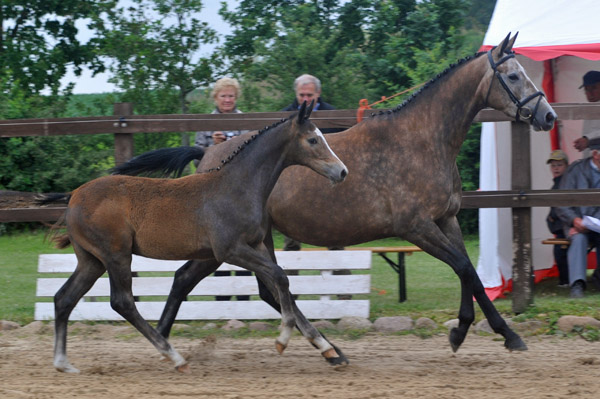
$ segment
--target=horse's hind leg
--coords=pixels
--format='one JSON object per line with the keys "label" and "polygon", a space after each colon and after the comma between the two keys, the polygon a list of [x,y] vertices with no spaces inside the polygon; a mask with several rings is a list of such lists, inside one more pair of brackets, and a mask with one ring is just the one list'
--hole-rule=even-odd
{"label": "horse's hind leg", "polygon": [[172,348],[168,341],[144,319],[142,317],[137,310],[132,292],[131,255],[126,256],[121,256],[110,261],[105,262],[109,276],[111,288],[111,307],[128,321],[152,343],[162,355],[168,358],[175,364],[175,368],[181,372],[189,372],[189,367],[186,360],[176,351]]}
{"label": "horse's hind leg", "polygon": [[[469,306],[473,308],[472,296],[474,296],[487,319],[492,329],[497,333],[502,335],[505,339],[505,347],[510,350],[527,350],[527,347],[520,337],[511,329],[510,329],[493,304],[487,295],[481,281],[468,257],[458,222],[455,218],[449,218],[443,223],[439,223],[439,226],[442,231],[456,247],[460,249],[465,258],[468,263],[466,270],[470,272],[468,280],[472,283],[463,288],[463,298],[461,298],[461,311],[464,306]],[[463,284],[463,279],[460,284]]]}
{"label": "horse's hind leg", "polygon": [[157,326],[157,330],[163,337],[168,338],[172,326],[182,302],[195,286],[203,279],[219,267],[221,263],[213,259],[206,261],[191,260],[187,262],[176,271],[171,289],[166,303]]}
{"label": "horse's hind leg", "polygon": [[55,295],[54,299],[55,309],[55,334],[54,357],[54,367],[59,371],[73,373],[77,373],[80,371],[68,362],[66,351],[67,329],[69,316],[76,305],[81,298],[93,285],[96,280],[104,273],[105,269],[100,261],[74,244],[75,250],[78,260],[77,268],[64,285],[59,290]]}

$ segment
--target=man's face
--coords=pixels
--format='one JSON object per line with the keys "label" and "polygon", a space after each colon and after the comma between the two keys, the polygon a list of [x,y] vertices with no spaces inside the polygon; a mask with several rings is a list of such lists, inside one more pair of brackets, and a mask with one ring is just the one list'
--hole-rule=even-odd
{"label": "man's face", "polygon": [[585,92],[588,102],[596,102],[600,101],[600,82],[597,82],[597,83],[590,85],[584,87]]}
{"label": "man's face", "polygon": [[297,100],[300,105],[305,101],[309,104],[312,100],[316,101],[319,97],[321,93],[316,90],[315,84],[311,83],[302,85],[296,88],[296,96]]}

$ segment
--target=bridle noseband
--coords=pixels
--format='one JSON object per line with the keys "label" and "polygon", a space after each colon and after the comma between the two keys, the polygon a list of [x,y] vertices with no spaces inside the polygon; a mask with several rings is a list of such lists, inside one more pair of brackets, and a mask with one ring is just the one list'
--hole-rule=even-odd
{"label": "bridle noseband", "polygon": [[[502,77],[500,72],[497,69],[498,66],[510,59],[515,57],[515,53],[513,52],[508,53],[496,63],[493,59],[492,52],[495,49],[493,48],[486,53],[491,67],[493,70],[495,75],[513,103],[517,106],[517,112],[515,116],[515,121],[518,122],[522,119],[524,120],[528,120],[535,117],[541,100],[545,95],[542,91],[538,91],[521,100],[519,100],[511,90]],[[538,96],[538,99],[533,110],[524,107],[525,105]],[[491,80],[485,100],[486,107],[493,83],[493,79]]]}

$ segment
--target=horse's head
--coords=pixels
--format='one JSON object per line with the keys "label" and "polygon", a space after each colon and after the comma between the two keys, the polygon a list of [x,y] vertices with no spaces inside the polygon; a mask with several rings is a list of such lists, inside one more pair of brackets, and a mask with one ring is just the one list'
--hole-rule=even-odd
{"label": "horse's head", "polygon": [[511,38],[509,33],[505,39],[496,47],[488,51],[487,56],[490,69],[488,87],[486,97],[486,104],[505,113],[518,121],[529,122],[537,130],[550,130],[553,126],[557,116],[545,97],[544,93],[538,90],[527,75],[524,69],[516,59],[512,48],[518,33]]}
{"label": "horse's head", "polygon": [[309,119],[311,113],[314,105],[314,100],[309,106],[305,101],[302,105],[297,115],[291,122],[290,129],[293,129],[294,139],[288,155],[290,162],[306,166],[336,183],[342,182],[347,175],[348,171],[344,164],[330,148],[323,134]]}

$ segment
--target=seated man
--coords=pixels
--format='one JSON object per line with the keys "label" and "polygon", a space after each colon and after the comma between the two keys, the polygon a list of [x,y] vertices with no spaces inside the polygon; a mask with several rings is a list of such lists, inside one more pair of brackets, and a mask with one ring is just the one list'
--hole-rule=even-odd
{"label": "seated man", "polygon": [[[600,240],[600,234],[585,227],[583,219],[585,215],[600,219],[600,207],[592,206],[574,206],[572,207],[560,207],[556,209],[558,215],[565,225],[566,233],[571,242],[568,252],[570,294],[571,298],[583,298],[586,287],[587,256],[588,246],[591,244],[599,248]],[[600,188],[600,144],[594,140],[590,142],[591,156],[574,162],[569,167],[561,180],[560,189],[581,189]],[[600,270],[598,266],[600,262],[600,251],[597,251],[597,266],[592,277],[592,281],[600,290]]]}

